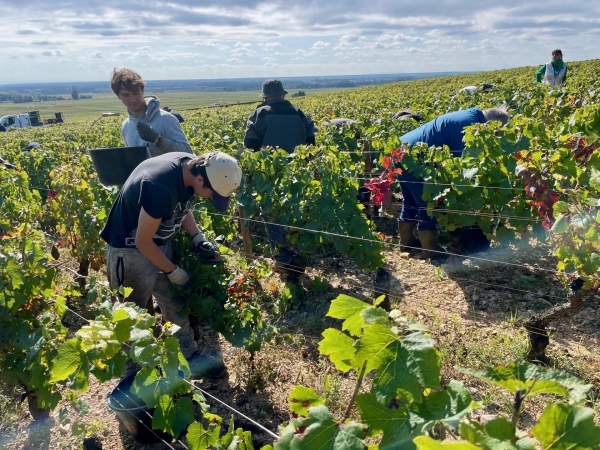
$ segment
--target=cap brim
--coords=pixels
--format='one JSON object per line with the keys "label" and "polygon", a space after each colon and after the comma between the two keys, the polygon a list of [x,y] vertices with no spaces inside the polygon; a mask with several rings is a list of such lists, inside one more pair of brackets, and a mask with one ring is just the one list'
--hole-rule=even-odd
{"label": "cap brim", "polygon": [[227,211],[229,207],[231,198],[231,196],[226,197],[222,196],[215,191],[213,189],[213,195],[212,197],[213,205],[218,211],[223,212]]}

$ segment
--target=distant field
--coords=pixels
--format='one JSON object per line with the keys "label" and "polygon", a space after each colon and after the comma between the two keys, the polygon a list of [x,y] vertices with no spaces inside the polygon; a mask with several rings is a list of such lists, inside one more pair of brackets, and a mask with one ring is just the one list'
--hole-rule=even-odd
{"label": "distant field", "polygon": [[[115,95],[106,93],[107,94],[92,94],[94,98],[73,101],[67,100],[54,102],[10,103],[0,103],[0,117],[9,114],[15,114],[30,110],[39,110],[43,119],[53,117],[55,112],[63,112],[66,121],[85,120],[92,120],[96,118],[103,112],[113,111],[125,113],[125,108]],[[146,95],[155,95],[161,99],[161,106],[168,106],[176,110],[191,109],[208,106],[213,103],[227,104],[240,102],[259,101],[259,91],[213,92],[156,92],[148,91]],[[340,89],[305,89],[306,95],[312,95],[342,90]]]}

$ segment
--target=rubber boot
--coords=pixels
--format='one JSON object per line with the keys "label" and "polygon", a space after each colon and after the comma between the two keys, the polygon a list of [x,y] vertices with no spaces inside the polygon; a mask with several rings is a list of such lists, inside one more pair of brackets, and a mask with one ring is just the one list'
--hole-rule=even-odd
{"label": "rubber boot", "polygon": [[418,232],[419,238],[421,242],[422,248],[422,254],[423,258],[438,259],[446,257],[446,250],[437,243],[437,230],[433,229],[434,230],[419,230]]}
{"label": "rubber boot", "polygon": [[[413,231],[416,223],[410,222],[398,221],[398,233],[400,238],[400,242],[401,246],[399,247],[401,251],[409,251],[414,250],[414,247],[421,247],[421,244],[418,239],[416,239],[413,233]],[[402,246],[406,245],[407,247]]]}

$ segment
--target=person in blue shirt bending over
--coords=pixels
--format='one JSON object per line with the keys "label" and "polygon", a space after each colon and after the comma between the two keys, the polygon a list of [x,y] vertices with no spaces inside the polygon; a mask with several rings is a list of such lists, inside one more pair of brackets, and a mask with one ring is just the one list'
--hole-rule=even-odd
{"label": "person in blue shirt bending over", "polygon": [[[443,256],[444,249],[437,244],[436,219],[428,214],[427,203],[423,198],[423,179],[415,177],[411,172],[403,170],[399,177],[403,200],[401,213],[399,219],[399,229],[400,243],[409,247],[422,247],[422,257],[427,258],[434,258]],[[504,108],[494,108],[483,110],[476,108],[444,114],[400,137],[402,143],[412,146],[418,143],[424,143],[430,146],[448,146],[454,157],[460,157],[465,147],[463,140],[463,129],[468,126],[479,123],[483,123],[494,120],[506,125],[510,116]],[[415,238],[413,231],[416,224],[418,232],[419,240]]]}

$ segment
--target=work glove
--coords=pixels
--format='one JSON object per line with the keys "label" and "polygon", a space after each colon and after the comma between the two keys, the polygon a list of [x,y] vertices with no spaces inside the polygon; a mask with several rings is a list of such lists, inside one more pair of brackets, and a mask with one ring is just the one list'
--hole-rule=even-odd
{"label": "work glove", "polygon": [[159,137],[159,133],[158,133],[149,125],[145,123],[138,122],[136,126],[139,135],[141,139],[151,143],[156,144]]}
{"label": "work glove", "polygon": [[202,259],[204,263],[216,262],[220,262],[220,255],[218,255],[217,247],[210,242],[205,240],[204,236],[200,231],[192,238],[194,245],[194,250]]}
{"label": "work glove", "polygon": [[170,281],[175,284],[179,285],[183,285],[189,281],[189,276],[187,272],[182,268],[178,266],[176,266],[176,270],[175,268],[172,272],[166,274]]}

